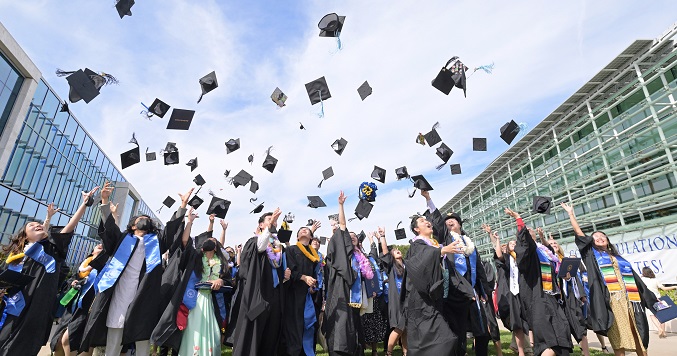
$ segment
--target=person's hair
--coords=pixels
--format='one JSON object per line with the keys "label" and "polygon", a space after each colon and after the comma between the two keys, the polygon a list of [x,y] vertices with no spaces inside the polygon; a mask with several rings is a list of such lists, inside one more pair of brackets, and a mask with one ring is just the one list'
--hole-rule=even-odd
{"label": "person's hair", "polygon": [[418,235],[418,233],[413,229],[418,228],[418,218],[423,217],[418,215],[413,217],[412,218],[410,225],[410,231],[416,235]]}
{"label": "person's hair", "polygon": [[652,269],[650,267],[646,267],[646,266],[642,268],[642,275],[643,277],[652,278],[656,278],[654,273]]}
{"label": "person's hair", "polygon": [[[402,260],[395,259],[393,255],[393,266],[395,270],[395,272],[398,276],[402,276],[404,272],[404,265]],[[402,252],[396,247],[392,247],[390,251],[391,257],[393,253],[396,250]]]}
{"label": "person's hair", "polygon": [[[23,253],[24,249],[26,243],[27,237],[26,227],[30,222],[25,225],[19,229],[19,230],[16,234],[11,236],[7,245],[2,245],[2,252],[5,257],[9,256],[10,254],[14,254]],[[13,264],[19,263],[22,260],[18,259]]]}
{"label": "person's hair", "polygon": [[320,238],[316,237],[312,237],[311,239],[311,243],[315,241],[319,244],[321,244],[321,242]]}
{"label": "person's hair", "polygon": [[[219,278],[227,273],[230,267],[225,257],[222,252],[220,242],[214,238],[210,238],[206,240],[213,239],[215,240],[216,246],[214,252],[217,257],[221,263],[221,270],[219,273]],[[200,258],[195,259],[194,270],[201,278],[204,272],[203,266],[202,257],[204,253],[200,247],[198,251]]]}
{"label": "person's hair", "polygon": [[614,245],[611,243],[609,238],[607,234],[602,231],[596,230],[598,231],[594,231],[591,235],[592,236],[597,233],[601,233],[606,238],[607,242],[607,252],[612,255],[614,256],[618,256],[619,254]]}
{"label": "person's hair", "polygon": [[145,218],[149,219],[150,223],[151,223],[151,227],[150,231],[147,231],[147,233],[157,233],[158,229],[152,218],[150,216],[143,214],[139,215],[137,215],[132,217],[129,221],[126,228],[128,233],[132,233],[134,231],[133,228],[137,219],[141,217],[145,217]]}
{"label": "person's hair", "polygon": [[260,224],[264,222],[266,217],[268,216],[272,216],[274,214],[271,212],[266,212],[260,216],[258,220],[258,224]]}
{"label": "person's hair", "polygon": [[[558,249],[554,251],[555,253],[555,254],[559,255],[560,258],[564,258],[565,254],[565,252],[562,246],[557,240],[553,238],[552,240],[558,243]],[[549,238],[548,240],[550,240]]]}

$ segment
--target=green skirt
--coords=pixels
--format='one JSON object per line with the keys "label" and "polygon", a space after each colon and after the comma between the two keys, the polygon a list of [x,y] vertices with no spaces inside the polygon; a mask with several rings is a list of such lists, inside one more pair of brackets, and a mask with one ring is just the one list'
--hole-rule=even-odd
{"label": "green skirt", "polygon": [[215,314],[210,290],[199,290],[196,306],[189,312],[186,329],[183,332],[181,344],[178,356],[221,356],[221,346],[220,329]]}

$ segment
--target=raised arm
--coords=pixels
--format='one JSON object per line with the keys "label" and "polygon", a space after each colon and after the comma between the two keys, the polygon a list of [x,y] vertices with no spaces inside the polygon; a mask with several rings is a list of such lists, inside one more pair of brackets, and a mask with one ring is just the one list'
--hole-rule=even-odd
{"label": "raised arm", "polygon": [[491,226],[487,224],[483,224],[482,227],[483,230],[488,233],[495,251],[496,255],[498,259],[502,259],[502,253],[499,234],[495,231],[492,232],[492,230]]}
{"label": "raised arm", "polygon": [[209,217],[209,223],[208,227],[207,232],[213,232],[214,228],[214,222],[216,215],[214,214],[210,214]]}
{"label": "raised arm", "polygon": [[[106,181],[102,190],[101,191],[101,205],[100,203],[101,218],[103,223],[106,224],[106,221],[111,214],[110,205],[110,197],[114,189],[110,181]],[[116,219],[115,224],[119,227],[118,222]]]}
{"label": "raised arm", "polygon": [[87,192],[82,192],[82,196],[83,200],[81,204],[69,221],[65,227],[61,231],[61,233],[70,233],[74,231],[78,223],[84,214],[87,207],[88,207],[87,202],[94,194],[99,188],[98,186]]}
{"label": "raised arm", "polygon": [[385,255],[389,253],[389,250],[387,244],[384,227],[379,227],[378,230],[379,236],[379,240],[381,245],[382,255]]}
{"label": "raised arm", "polygon": [[566,211],[568,215],[573,229],[576,236],[584,236],[584,234],[579,225],[575,216],[573,206],[569,204],[563,202],[559,205]]}
{"label": "raised arm", "polygon": [[222,226],[222,231],[220,236],[220,240],[221,246],[225,246],[225,243],[226,231],[228,227],[228,223],[221,219],[220,222],[221,228]]}
{"label": "raised arm", "polygon": [[182,236],[182,244],[184,248],[186,247],[190,239],[190,235],[194,219],[197,218],[197,214],[193,214],[194,210],[192,207],[191,207],[188,213],[187,220],[186,218],[186,223]]}
{"label": "raised arm", "polygon": [[61,210],[55,208],[53,203],[49,203],[47,211],[47,215],[43,223],[43,227],[44,231],[49,231],[50,222],[52,217],[58,212]]}
{"label": "raised arm", "polygon": [[281,214],[280,208],[278,207],[273,212],[270,220],[264,224],[263,229],[259,235],[257,241],[257,249],[259,253],[265,251],[269,243],[269,239],[272,234],[275,226],[278,219]]}
{"label": "raised arm", "polygon": [[549,246],[551,245],[545,237],[543,229],[540,227],[539,226],[536,230],[537,233],[539,237],[539,239],[542,245],[550,247]]}
{"label": "raised arm", "polygon": [[346,197],[343,191],[341,191],[338,199],[339,209],[339,224],[340,228],[342,231],[346,231],[346,220],[344,210],[344,204],[346,200]]}

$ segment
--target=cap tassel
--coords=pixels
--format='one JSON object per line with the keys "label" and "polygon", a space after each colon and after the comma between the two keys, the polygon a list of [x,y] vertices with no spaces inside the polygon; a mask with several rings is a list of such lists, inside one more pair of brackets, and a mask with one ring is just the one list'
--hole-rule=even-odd
{"label": "cap tassel", "polygon": [[256,199],[258,198],[254,197],[249,199],[250,203],[252,203],[258,200]]}
{"label": "cap tassel", "polygon": [[488,65],[484,65],[477,67],[473,70],[473,73],[479,70],[481,70],[488,74],[492,74],[494,67],[494,62],[492,62],[492,63]]}
{"label": "cap tassel", "polygon": [[396,225],[396,229],[400,229],[399,228],[402,223],[402,221],[401,221]]}
{"label": "cap tassel", "polygon": [[323,180],[321,180],[317,187],[320,188],[321,188],[323,181],[324,183],[324,178]]}
{"label": "cap tassel", "polygon": [[342,43],[340,37],[340,31],[336,31],[337,45],[338,50],[340,51],[342,48]]}
{"label": "cap tassel", "polygon": [[141,104],[145,109],[140,112],[140,114],[145,116],[145,118],[149,119],[154,116],[153,112],[150,110],[148,106],[146,106],[142,101]]}
{"label": "cap tassel", "polygon": [[447,163],[448,162],[445,162],[437,166],[436,167],[436,168],[438,171],[442,169]]}
{"label": "cap tassel", "polygon": [[227,178],[228,178],[230,174],[230,170],[226,170],[224,173],[224,177]]}
{"label": "cap tassel", "polygon": [[417,189],[416,187],[412,193],[409,193],[408,189],[407,188],[408,196],[409,198],[413,198],[416,193]]}
{"label": "cap tassel", "polygon": [[156,214],[157,212],[159,214],[164,206],[164,205],[159,208],[161,209],[156,210]]}
{"label": "cap tassel", "polygon": [[356,217],[354,217],[349,219],[348,218],[348,222],[352,222],[354,220],[358,218]]}
{"label": "cap tassel", "polygon": [[324,106],[322,98],[321,90],[318,90],[318,94],[320,99],[321,107],[320,113],[318,114],[318,118],[323,118],[324,116]]}
{"label": "cap tassel", "polygon": [[138,147],[139,145],[137,139],[135,137],[135,133],[133,133],[133,135],[130,141],[129,142],[129,143],[136,144]]}
{"label": "cap tassel", "polygon": [[210,189],[208,189],[208,194],[213,197],[215,197],[215,193]]}
{"label": "cap tassel", "polygon": [[440,127],[440,123],[438,122],[437,122],[432,126],[432,130],[435,130],[439,128]]}
{"label": "cap tassel", "polygon": [[513,129],[518,132],[519,139],[525,136],[527,132],[528,128],[528,124],[524,122],[520,122],[519,124],[518,122],[518,128]]}
{"label": "cap tassel", "polygon": [[201,94],[197,102],[198,103],[200,103],[202,99],[204,94]]}
{"label": "cap tassel", "polygon": [[57,68],[56,72],[55,72],[58,77],[61,77],[69,75],[75,73],[75,71],[64,71],[58,68]]}
{"label": "cap tassel", "polygon": [[106,72],[102,72],[98,75],[101,76],[103,79],[104,77],[104,85],[115,84],[119,84],[119,80],[117,78],[110,74],[104,73]]}

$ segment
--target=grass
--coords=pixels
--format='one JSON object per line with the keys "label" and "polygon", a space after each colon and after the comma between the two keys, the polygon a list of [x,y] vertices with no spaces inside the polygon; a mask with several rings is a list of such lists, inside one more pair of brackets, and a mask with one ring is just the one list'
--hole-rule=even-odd
{"label": "grass", "polygon": [[[504,356],[513,355],[518,355],[514,352],[509,348],[511,340],[511,333],[508,331],[501,331],[501,335],[502,351]],[[597,349],[590,349],[590,356],[599,356],[608,355]],[[472,340],[469,340],[468,345],[468,356],[475,356],[474,350],[472,350]],[[574,352],[570,355],[582,355],[581,348],[574,344]],[[402,355],[401,349],[397,346],[392,355],[398,356]],[[489,355],[496,355],[495,347],[490,344],[489,349]],[[229,349],[222,351],[222,356],[231,355],[231,350]],[[379,355],[383,356],[385,354],[381,348],[383,344],[379,344]],[[328,353],[324,352],[318,352],[316,356],[328,356]],[[372,354],[368,352],[364,354],[368,356]]]}

